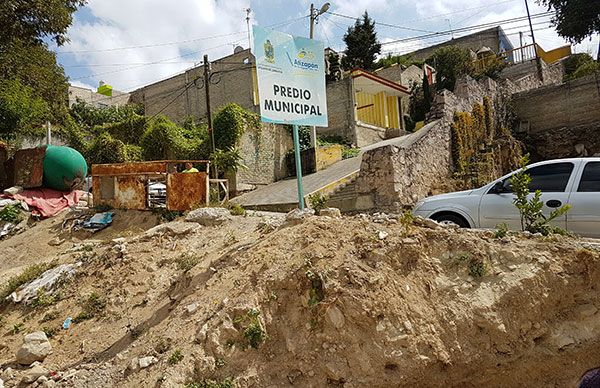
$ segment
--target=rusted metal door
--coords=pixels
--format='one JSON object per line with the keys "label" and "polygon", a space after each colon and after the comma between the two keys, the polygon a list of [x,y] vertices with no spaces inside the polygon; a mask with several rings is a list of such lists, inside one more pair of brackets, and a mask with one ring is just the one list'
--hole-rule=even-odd
{"label": "rusted metal door", "polygon": [[207,185],[208,177],[206,173],[202,172],[196,173],[175,173],[167,174],[167,209],[182,211],[188,210],[207,205],[207,201],[208,189]]}

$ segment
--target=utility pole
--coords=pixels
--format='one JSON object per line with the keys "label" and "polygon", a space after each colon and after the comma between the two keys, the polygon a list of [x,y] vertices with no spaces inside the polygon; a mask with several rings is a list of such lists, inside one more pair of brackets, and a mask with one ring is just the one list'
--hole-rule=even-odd
{"label": "utility pole", "polygon": [[315,22],[319,16],[327,12],[330,7],[330,3],[328,2],[324,3],[322,7],[317,11],[315,8],[313,3],[311,3],[310,8],[310,25],[309,38],[312,39],[314,38],[314,26]]}
{"label": "utility pole", "polygon": [[543,83],[543,79],[542,66],[537,51],[537,45],[535,39],[530,13],[528,5],[528,0],[524,0],[525,2],[526,9],[529,23],[532,40],[534,48],[536,64],[540,81]]}
{"label": "utility pole", "polygon": [[[207,53],[204,56],[204,83],[205,93],[206,109],[208,128],[209,132],[211,136],[211,142],[213,155],[216,149],[215,144],[214,132],[212,124],[212,120],[210,102],[210,94],[209,90],[210,80],[210,65]],[[213,165],[213,175],[215,179],[218,178],[217,173],[216,166]]]}
{"label": "utility pole", "polygon": [[449,18],[444,20],[448,21],[450,29],[452,39],[454,39],[453,29],[452,26],[451,21]]}
{"label": "utility pole", "polygon": [[246,13],[247,30],[249,47],[250,49],[252,46],[251,42],[250,25],[250,17],[251,11],[250,7],[245,9]]}

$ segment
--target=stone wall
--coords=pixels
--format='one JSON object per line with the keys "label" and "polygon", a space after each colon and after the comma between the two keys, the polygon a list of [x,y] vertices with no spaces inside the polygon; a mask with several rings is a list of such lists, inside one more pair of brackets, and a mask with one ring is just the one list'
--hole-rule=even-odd
{"label": "stone wall", "polygon": [[78,99],[96,107],[121,106],[127,104],[131,95],[128,93],[115,90],[112,91],[112,96],[108,96],[97,93],[93,90],[73,85],[69,85],[68,92],[69,106],[73,105]]}
{"label": "stone wall", "polygon": [[286,157],[289,151],[293,150],[293,140],[290,131],[282,125],[267,124],[263,124],[262,129],[258,131],[252,130],[246,130],[242,136],[240,142],[239,150],[243,159],[243,163],[247,168],[240,169],[236,175],[235,180],[230,183],[233,191],[247,189],[251,186],[264,185],[269,184],[282,179],[289,175],[287,170]]}
{"label": "stone wall", "polygon": [[530,134],[554,130],[560,128],[586,128],[600,123],[600,73],[592,75],[558,85],[545,87],[516,94],[513,99],[516,112],[521,122],[520,128]]}
{"label": "stone wall", "polygon": [[[420,199],[426,196],[453,189],[452,178],[454,170],[452,158],[452,126],[454,111],[471,112],[474,103],[482,103],[484,97],[488,97],[493,103],[494,121],[497,128],[510,126],[511,114],[507,110],[511,94],[540,86],[540,82],[536,75],[521,77],[518,81],[504,80],[497,82],[488,78],[478,81],[468,77],[461,78],[457,82],[454,93],[444,90],[436,94],[431,110],[427,118],[427,125],[413,134],[389,141],[383,146],[364,152],[360,173],[355,183],[356,192],[355,209],[342,210],[366,210],[370,208],[397,209],[401,207],[413,205]],[[557,76],[545,78],[545,82],[556,82]]]}
{"label": "stone wall", "polygon": [[356,190],[360,203],[371,205],[378,208],[399,208],[404,205],[413,204],[419,199],[430,194],[434,183],[442,181],[451,175],[450,126],[446,119],[432,121],[420,130],[408,136],[397,139],[392,139],[387,145],[365,152],[362,160],[360,174],[356,182]]}
{"label": "stone wall", "polygon": [[328,117],[328,127],[316,127],[317,136],[340,136],[350,144],[356,144],[356,138],[354,130],[355,117],[354,110],[354,95],[352,83],[352,78],[350,77],[338,81],[327,84],[326,90]]}

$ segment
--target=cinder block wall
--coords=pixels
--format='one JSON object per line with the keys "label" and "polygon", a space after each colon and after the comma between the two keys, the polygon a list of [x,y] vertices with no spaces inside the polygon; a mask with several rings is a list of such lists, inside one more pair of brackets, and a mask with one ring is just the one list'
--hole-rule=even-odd
{"label": "cinder block wall", "polygon": [[[129,101],[144,104],[146,115],[151,116],[160,112],[175,121],[180,122],[189,116],[199,119],[206,118],[206,103],[203,76],[203,66],[201,65],[183,73],[133,91]],[[213,114],[221,107],[232,102],[252,111],[258,112],[258,106],[254,105],[253,88],[253,70],[254,58],[248,49],[220,59],[211,64],[211,72],[217,73],[211,77],[210,92],[211,109]],[[185,86],[195,84],[184,91]]]}
{"label": "cinder block wall", "polygon": [[557,85],[553,85],[518,93],[513,96],[513,104],[517,115],[523,124],[521,128],[529,128],[528,133],[532,134],[564,127],[571,128],[590,126],[600,123],[600,73]]}

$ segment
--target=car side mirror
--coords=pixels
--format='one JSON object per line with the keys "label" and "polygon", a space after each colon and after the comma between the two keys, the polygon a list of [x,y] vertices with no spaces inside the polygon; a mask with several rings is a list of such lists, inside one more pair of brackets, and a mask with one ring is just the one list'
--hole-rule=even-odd
{"label": "car side mirror", "polygon": [[490,193],[496,194],[500,194],[508,192],[502,181],[499,181],[495,183],[490,191]]}

